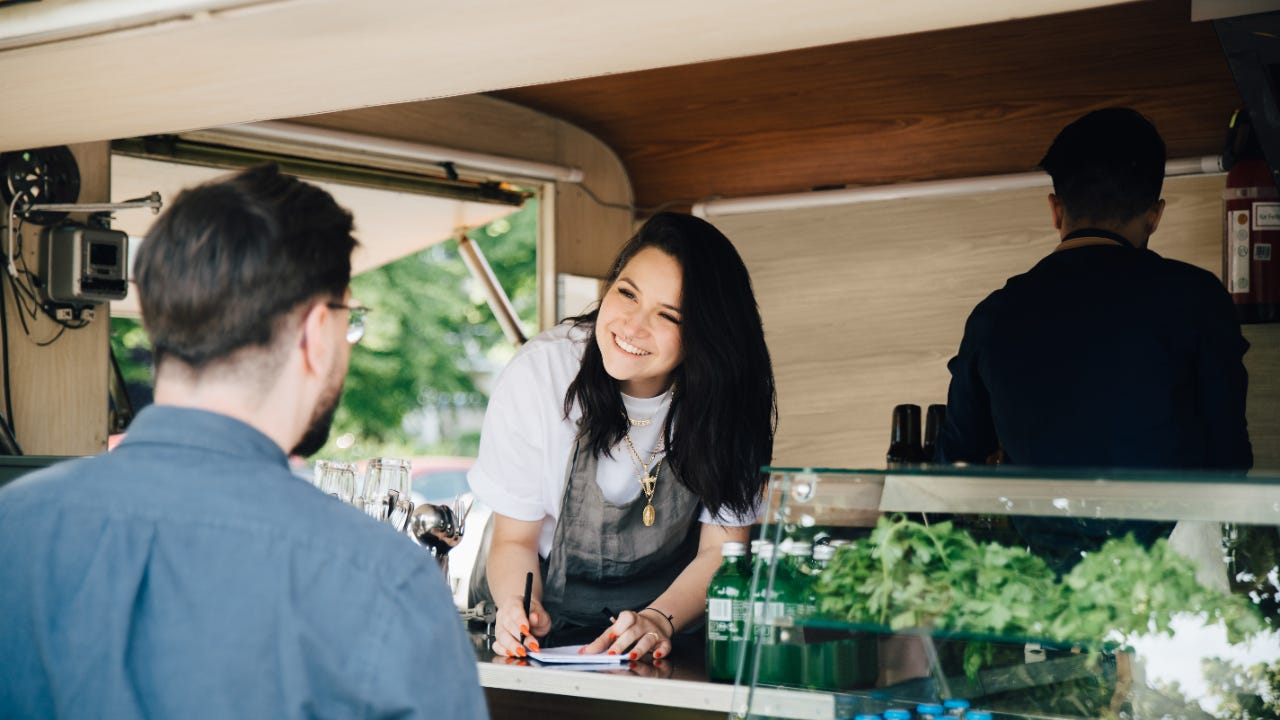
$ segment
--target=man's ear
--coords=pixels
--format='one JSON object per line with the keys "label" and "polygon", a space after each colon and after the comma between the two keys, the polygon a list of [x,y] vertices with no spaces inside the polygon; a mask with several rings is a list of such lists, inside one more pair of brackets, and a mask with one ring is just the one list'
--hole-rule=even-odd
{"label": "man's ear", "polygon": [[1147,227],[1146,231],[1148,236],[1154,234],[1159,225],[1162,218],[1163,212],[1166,206],[1166,202],[1162,197],[1147,213]]}
{"label": "man's ear", "polygon": [[1060,199],[1053,193],[1049,193],[1047,197],[1051,212],[1054,227],[1058,230],[1062,230],[1065,220],[1065,208]]}
{"label": "man's ear", "polygon": [[334,361],[332,343],[326,342],[325,327],[328,317],[333,312],[322,302],[315,302],[308,310],[303,319],[300,343],[304,372],[322,377],[327,377],[329,365]]}

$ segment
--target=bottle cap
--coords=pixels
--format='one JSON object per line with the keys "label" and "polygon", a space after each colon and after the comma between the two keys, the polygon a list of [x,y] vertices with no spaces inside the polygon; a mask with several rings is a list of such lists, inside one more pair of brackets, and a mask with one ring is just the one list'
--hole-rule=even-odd
{"label": "bottle cap", "polygon": [[948,710],[957,709],[965,709],[969,708],[970,704],[966,699],[946,699],[943,704],[944,708]]}
{"label": "bottle cap", "polygon": [[916,712],[919,715],[930,714],[939,715],[944,711],[943,707],[938,704],[926,703],[917,705]]}
{"label": "bottle cap", "polygon": [[904,709],[886,709],[882,714],[884,720],[911,720],[911,711]]}
{"label": "bottle cap", "polygon": [[812,554],[812,545],[807,542],[792,542],[789,547],[784,551],[786,555],[797,557],[810,557]]}
{"label": "bottle cap", "polygon": [[836,547],[829,545],[818,545],[814,547],[812,556],[814,560],[824,561],[828,561],[835,555]]}
{"label": "bottle cap", "polygon": [[726,542],[722,544],[722,557],[741,557],[745,555],[746,551],[746,547],[744,543],[738,542]]}

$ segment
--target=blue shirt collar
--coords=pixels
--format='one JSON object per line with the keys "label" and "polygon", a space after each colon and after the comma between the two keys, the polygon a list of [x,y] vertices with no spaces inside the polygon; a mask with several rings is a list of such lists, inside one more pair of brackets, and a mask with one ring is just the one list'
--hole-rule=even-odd
{"label": "blue shirt collar", "polygon": [[199,409],[160,405],[150,405],[142,410],[130,425],[126,436],[120,445],[143,443],[167,444],[231,454],[243,458],[257,458],[288,466],[288,456],[275,442],[253,426],[229,416]]}

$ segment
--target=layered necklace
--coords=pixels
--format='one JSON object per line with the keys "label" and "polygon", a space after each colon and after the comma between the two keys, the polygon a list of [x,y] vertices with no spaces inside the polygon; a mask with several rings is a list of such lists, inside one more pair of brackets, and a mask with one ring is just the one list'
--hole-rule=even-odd
{"label": "layered necklace", "polygon": [[642,514],[642,520],[645,526],[652,526],[656,519],[656,512],[652,504],[652,500],[656,487],[657,477],[660,468],[661,460],[654,461],[662,449],[662,442],[658,443],[651,454],[648,463],[643,462],[628,432],[624,438],[639,469],[639,475],[638,479],[646,499],[646,505]]}
{"label": "layered necklace", "polygon": [[[626,443],[637,466],[639,483],[646,500],[646,505],[642,514],[642,521],[646,527],[652,527],[656,520],[656,512],[652,503],[661,463],[656,457],[663,451],[663,444],[660,439],[651,454],[647,463],[643,461],[628,431],[624,436]],[[672,390],[670,385],[659,402],[658,407],[648,418],[634,419],[624,412],[631,427],[648,427],[661,411]]]}

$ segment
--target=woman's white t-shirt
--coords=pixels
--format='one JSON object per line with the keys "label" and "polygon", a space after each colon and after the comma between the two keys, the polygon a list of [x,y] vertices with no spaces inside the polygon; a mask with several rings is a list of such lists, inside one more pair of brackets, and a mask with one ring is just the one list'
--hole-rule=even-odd
{"label": "woman's white t-shirt", "polygon": [[[567,390],[579,371],[584,344],[595,341],[590,331],[565,323],[546,331],[526,342],[496,380],[483,421],[478,458],[467,478],[476,497],[501,515],[524,521],[543,521],[538,550],[542,558],[549,555],[565,487],[566,475],[581,413],[576,404],[566,419],[563,405]],[[613,449],[612,457],[599,457],[596,480],[605,498],[614,503],[630,502],[640,494],[640,465],[624,442]],[[630,436],[641,461],[646,464],[660,440],[669,404],[669,394],[653,398],[634,398],[623,395],[624,404],[632,420],[652,419],[647,426],[630,428]],[[726,509],[717,517],[702,508],[700,522],[728,526],[744,526],[755,522],[757,513],[739,517]],[[664,460],[666,453],[658,452],[657,459]]]}

